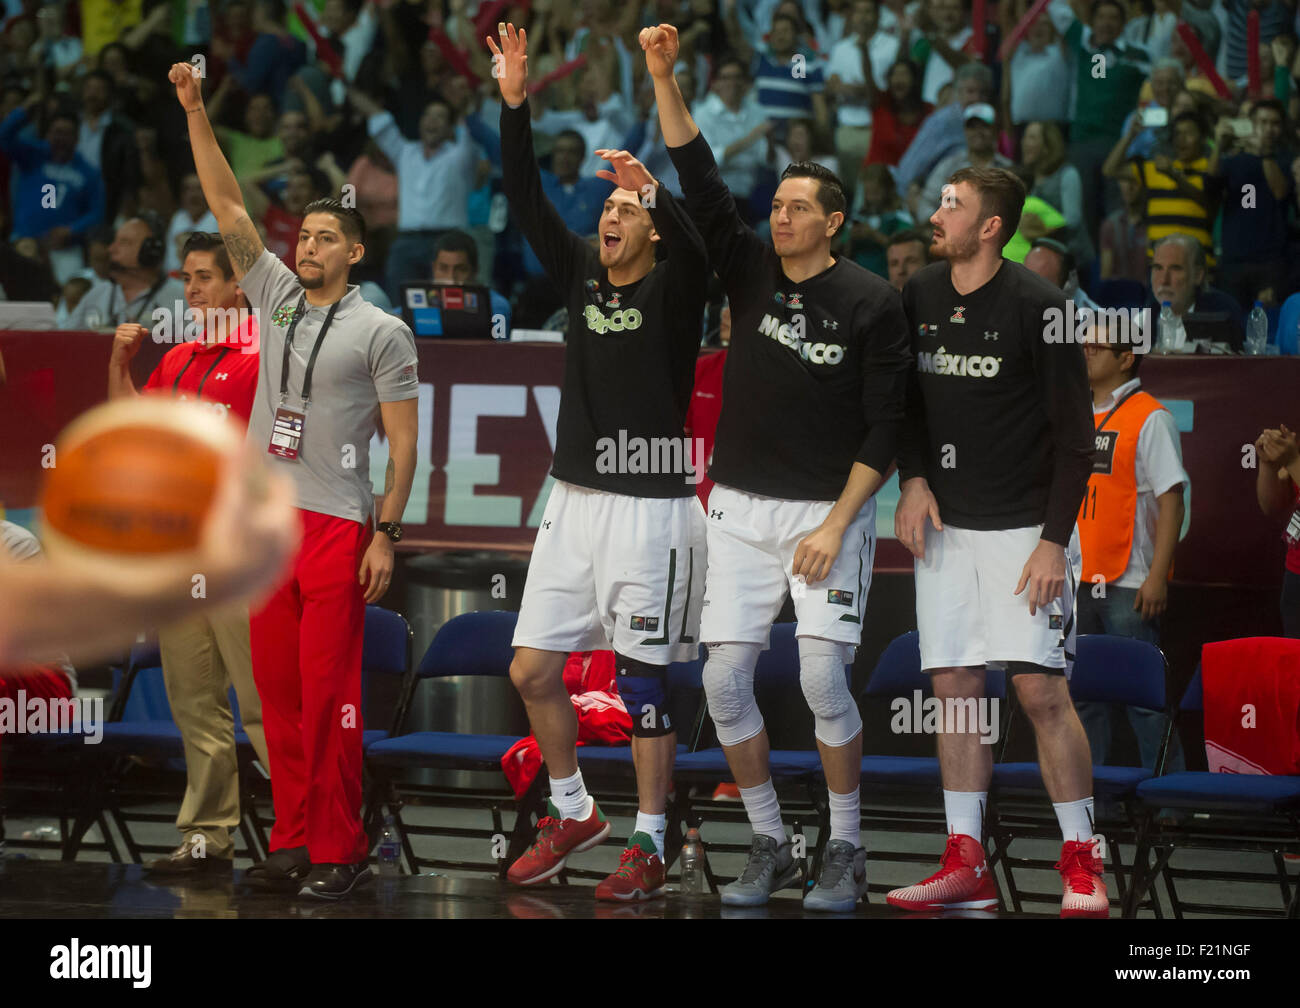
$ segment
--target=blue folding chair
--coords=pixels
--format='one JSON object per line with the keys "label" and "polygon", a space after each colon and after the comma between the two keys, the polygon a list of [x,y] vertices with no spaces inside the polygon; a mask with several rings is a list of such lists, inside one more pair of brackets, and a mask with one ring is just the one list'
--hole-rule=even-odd
{"label": "blue folding chair", "polygon": [[[137,843],[129,827],[130,822],[171,823],[175,815],[144,812],[129,808],[142,801],[175,800],[177,776],[185,773],[184,743],[168,702],[157,643],[136,644],[118,690],[121,701],[104,730],[104,751],[118,758],[114,770],[106,782],[107,807],[134,861],[141,861],[144,853],[167,853],[172,847]],[[267,797],[268,768],[256,769],[258,757],[242,723],[234,687],[226,691],[233,717],[241,802],[240,833],[246,845],[243,853],[257,861],[269,849],[264,822],[258,812],[259,801]],[[402,675],[410,664],[410,630],[403,616],[372,604],[365,609],[362,664],[363,725],[369,684],[376,674]],[[388,736],[386,729],[363,730],[363,745]],[[139,762],[162,769],[162,776],[140,774]]]}
{"label": "blue folding chair", "polygon": [[[399,707],[400,716],[390,737],[373,742],[366,747],[366,763],[372,778],[372,789],[366,821],[374,823],[385,809],[391,814],[402,835],[404,851],[412,874],[424,867],[503,871],[509,856],[489,862],[466,862],[417,856],[411,841],[412,835],[482,838],[488,850],[493,837],[505,834],[501,811],[507,804],[516,806],[516,821],[509,850],[526,846],[523,805],[515,802],[502,775],[500,788],[491,790],[436,787],[400,780],[411,770],[493,771],[501,775],[501,759],[521,736],[432,731],[404,732],[415,690],[419,682],[457,676],[507,677],[513,657],[512,641],[518,614],[502,610],[459,614],[440,628],[406,685]],[[488,810],[492,815],[493,829],[425,826],[402,823],[401,808],[408,795],[442,806]]]}
{"label": "blue folding chair", "polygon": [[[1167,662],[1161,650],[1150,643],[1122,637],[1096,634],[1078,636],[1076,658],[1068,688],[1074,702],[1117,703],[1159,712],[1167,710],[1166,693]],[[1049,868],[1053,863],[1037,859],[1013,858],[1008,848],[1019,837],[1058,837],[1058,822],[1045,808],[1049,801],[1038,762],[998,762],[993,769],[988,827],[997,859],[1001,864],[1013,910],[1020,913],[1022,901],[1056,902],[1060,894],[1023,893],[1015,883],[1014,868]],[[1135,801],[1139,784],[1158,773],[1166,758],[1172,732],[1172,720],[1167,725],[1156,768],[1098,765],[1093,766],[1093,793],[1099,805],[1125,809],[1124,819],[1098,824],[1095,831],[1106,830],[1108,855],[1117,886],[1116,906],[1123,906],[1129,871],[1123,863],[1121,845],[1136,841]],[[1151,906],[1157,916],[1162,916],[1158,901]]]}
{"label": "blue folding chair", "polygon": [[[865,752],[862,759],[861,788],[863,807],[862,824],[865,829],[890,833],[947,832],[941,797],[942,781],[938,756],[912,756]],[[864,700],[889,701],[892,709],[900,715],[934,698],[930,677],[922,671],[918,631],[909,631],[892,640],[880,657],[862,694]],[[1005,674],[999,669],[986,669],[985,686],[986,699],[997,701],[998,742],[990,743],[998,747],[1005,736]],[[869,854],[871,860],[901,863],[931,863],[934,854],[884,848],[872,844]],[[885,734],[864,728],[864,748],[876,747],[874,743]],[[871,884],[869,891],[886,892],[889,886]]]}
{"label": "blue folding chair", "polygon": [[[1278,884],[1286,918],[1300,917],[1300,884],[1289,877],[1285,854],[1300,855],[1300,775],[1263,775],[1182,771],[1145,780],[1136,787],[1141,814],[1134,865],[1135,877],[1124,905],[1124,917],[1135,917],[1139,896],[1153,889],[1157,877],[1163,874],[1175,918],[1182,919],[1185,912],[1264,916],[1278,916],[1278,910],[1246,905],[1189,903],[1179,898],[1175,882],[1179,879]],[[1248,871],[1175,868],[1169,864],[1176,851],[1189,849],[1261,852],[1273,855],[1275,874]],[[1205,712],[1200,665],[1179,704],[1179,721],[1199,718]],[[1157,818],[1162,809],[1183,813],[1163,822]],[[1153,849],[1157,860],[1147,867]],[[1243,667],[1241,673],[1248,676],[1251,670]]]}

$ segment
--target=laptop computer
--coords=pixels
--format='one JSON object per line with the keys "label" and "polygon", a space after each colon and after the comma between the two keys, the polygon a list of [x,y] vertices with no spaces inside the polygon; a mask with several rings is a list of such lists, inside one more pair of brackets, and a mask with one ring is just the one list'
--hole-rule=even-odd
{"label": "laptop computer", "polygon": [[[416,338],[465,339],[489,340],[494,338],[490,288],[480,285],[442,285],[430,283],[408,283],[403,285],[403,316]],[[503,339],[508,338],[504,325],[499,327]]]}

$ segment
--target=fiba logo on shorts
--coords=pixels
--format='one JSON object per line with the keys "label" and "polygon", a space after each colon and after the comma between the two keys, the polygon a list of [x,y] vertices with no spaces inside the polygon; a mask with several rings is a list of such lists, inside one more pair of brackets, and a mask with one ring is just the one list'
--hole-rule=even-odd
{"label": "fiba logo on shorts", "polygon": [[919,372],[938,375],[981,378],[995,378],[1000,370],[1001,358],[977,354],[966,355],[950,354],[942,346],[935,352],[917,352],[917,367]]}
{"label": "fiba logo on shorts", "polygon": [[596,333],[603,334],[610,331],[636,330],[641,326],[642,316],[638,309],[632,308],[622,309],[613,311],[611,315],[607,317],[594,305],[587,305],[584,313],[588,328]]}

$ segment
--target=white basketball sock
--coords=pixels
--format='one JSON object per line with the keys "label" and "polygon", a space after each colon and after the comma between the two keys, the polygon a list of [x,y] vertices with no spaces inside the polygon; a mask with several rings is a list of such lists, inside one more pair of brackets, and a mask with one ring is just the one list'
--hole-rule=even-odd
{"label": "white basketball sock", "polygon": [[860,789],[855,788],[853,792],[846,794],[839,794],[828,790],[829,804],[830,839],[846,841],[856,849],[860,846],[860,826],[861,820]]}
{"label": "white basketball sock", "polygon": [[663,861],[666,829],[666,814],[651,815],[638,810],[635,823],[634,832],[645,833],[651,837],[655,846],[655,852]]}
{"label": "white basketball sock", "polygon": [[551,800],[558,810],[562,819],[584,820],[590,816],[594,802],[590,801],[580,769],[570,777],[563,779],[549,778]]}
{"label": "white basketball sock", "polygon": [[754,833],[771,836],[779,844],[786,842],[786,837],[777,797],[771,778],[754,788],[739,788],[740,796],[743,802]]}
{"label": "white basketball sock", "polygon": [[988,792],[973,792],[951,791],[944,789],[943,794],[945,812],[949,833],[969,836],[982,844],[983,814]]}
{"label": "white basketball sock", "polygon": [[1064,842],[1074,841],[1082,842],[1091,838],[1094,833],[1094,797],[1089,797],[1070,802],[1052,803],[1062,830]]}

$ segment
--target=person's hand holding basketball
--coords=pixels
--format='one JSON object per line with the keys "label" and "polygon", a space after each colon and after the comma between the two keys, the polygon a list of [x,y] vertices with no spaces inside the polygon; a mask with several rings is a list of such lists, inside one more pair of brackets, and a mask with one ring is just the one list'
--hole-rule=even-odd
{"label": "person's hand holding basketball", "polygon": [[197,75],[197,67],[187,62],[177,62],[171,68],[168,75],[169,81],[175,85],[177,99],[187,112],[203,108],[203,101],[201,93],[200,79]]}
{"label": "person's hand holding basketball", "polygon": [[485,38],[493,56],[492,74],[497,80],[503,99],[508,105],[517,107],[522,104],[527,96],[527,38],[525,29],[516,29],[512,23],[498,23],[499,45],[490,35]]}
{"label": "person's hand holding basketball", "polygon": [[124,323],[116,327],[111,355],[111,362],[118,364],[123,364],[130,361],[137,355],[144,337],[148,331],[144,326],[136,323]]}
{"label": "person's hand holding basketball", "polygon": [[652,78],[659,79],[671,78],[680,46],[677,29],[672,24],[662,23],[655,27],[643,28],[639,35],[639,42],[645,54],[647,68]]}

